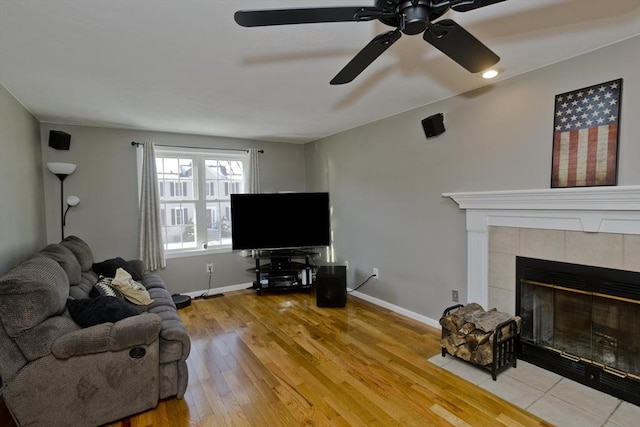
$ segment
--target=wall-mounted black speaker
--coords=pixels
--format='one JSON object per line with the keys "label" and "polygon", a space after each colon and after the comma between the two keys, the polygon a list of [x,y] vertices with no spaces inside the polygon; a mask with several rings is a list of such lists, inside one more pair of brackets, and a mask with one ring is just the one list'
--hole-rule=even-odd
{"label": "wall-mounted black speaker", "polygon": [[422,124],[426,137],[428,138],[437,136],[445,132],[444,121],[444,113],[439,113],[428,117],[422,120]]}
{"label": "wall-mounted black speaker", "polygon": [[70,144],[71,135],[61,131],[50,130],[49,139],[49,146],[55,149],[62,150],[69,150]]}
{"label": "wall-mounted black speaker", "polygon": [[347,299],[346,280],[346,266],[320,266],[316,274],[316,301],[318,307],[344,307]]}

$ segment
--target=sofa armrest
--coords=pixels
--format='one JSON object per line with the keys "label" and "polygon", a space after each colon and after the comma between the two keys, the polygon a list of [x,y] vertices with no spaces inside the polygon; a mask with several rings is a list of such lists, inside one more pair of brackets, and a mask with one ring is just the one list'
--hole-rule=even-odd
{"label": "sofa armrest", "polygon": [[161,319],[158,315],[151,313],[144,313],[139,315],[126,318],[115,323],[105,323],[71,332],[60,337],[52,344],[52,352],[55,357],[61,359],[67,359],[74,356],[112,351],[116,351],[141,345],[148,345],[158,339],[161,327]]}
{"label": "sofa armrest", "polygon": [[[163,341],[167,343],[179,343],[179,346],[174,347],[180,349],[180,355],[177,360],[185,361],[190,353],[191,345],[190,338],[182,322],[178,320],[165,320],[160,336]],[[162,357],[167,355],[160,355]]]}

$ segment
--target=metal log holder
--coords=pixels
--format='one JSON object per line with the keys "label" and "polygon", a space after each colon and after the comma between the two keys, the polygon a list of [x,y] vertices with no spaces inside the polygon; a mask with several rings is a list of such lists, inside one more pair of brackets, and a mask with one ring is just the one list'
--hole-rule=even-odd
{"label": "metal log holder", "polygon": [[[482,365],[469,361],[464,361],[475,366],[481,367],[490,371],[494,382],[497,378],[497,374],[511,366],[516,368],[517,364],[517,348],[519,339],[519,335],[515,319],[511,319],[497,325],[493,330],[492,359],[491,363],[486,365]],[[464,306],[462,304],[458,304],[445,309],[442,316],[443,318],[453,313]],[[442,328],[442,338],[444,339],[451,335],[451,332],[445,328]],[[448,353],[444,345],[441,345],[441,351],[443,358]]]}

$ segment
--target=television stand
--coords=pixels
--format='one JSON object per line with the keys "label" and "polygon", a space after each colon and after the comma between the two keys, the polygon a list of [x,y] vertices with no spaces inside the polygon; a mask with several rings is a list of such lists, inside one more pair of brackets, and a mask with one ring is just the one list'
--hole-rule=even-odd
{"label": "television stand", "polygon": [[284,250],[272,250],[256,251],[251,255],[255,262],[255,267],[249,270],[255,272],[256,278],[254,282],[254,286],[258,295],[262,295],[263,291],[303,290],[310,291],[312,287],[312,275],[314,267],[311,262],[312,258],[318,255],[318,253],[299,249],[288,249]]}

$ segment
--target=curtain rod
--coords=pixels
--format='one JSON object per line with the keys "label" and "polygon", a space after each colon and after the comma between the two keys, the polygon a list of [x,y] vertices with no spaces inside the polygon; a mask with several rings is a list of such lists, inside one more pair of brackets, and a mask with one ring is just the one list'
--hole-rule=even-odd
{"label": "curtain rod", "polygon": [[[183,148],[190,149],[203,149],[232,151],[242,151],[247,152],[250,150],[246,149],[226,148],[197,147],[195,146],[178,146],[172,145],[156,144],[156,146],[163,147]],[[132,140],[131,145],[137,147],[145,144],[142,142],[137,142],[133,141]],[[264,153],[264,150],[258,150],[259,153]]]}

